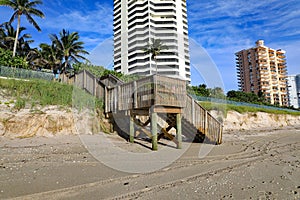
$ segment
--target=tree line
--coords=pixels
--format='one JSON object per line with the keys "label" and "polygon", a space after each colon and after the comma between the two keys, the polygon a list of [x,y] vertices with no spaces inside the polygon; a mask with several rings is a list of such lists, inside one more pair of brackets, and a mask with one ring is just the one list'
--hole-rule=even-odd
{"label": "tree line", "polygon": [[[35,20],[34,17],[44,18],[44,13],[35,7],[44,3],[40,0],[0,0],[0,6],[5,6],[11,8],[13,11],[11,18],[6,22],[0,24],[0,65],[7,66],[31,69],[36,69],[43,68],[62,72],[70,68],[72,63],[77,63],[88,60],[84,57],[89,53],[84,48],[84,44],[80,39],[78,32],[70,32],[64,29],[59,32],[59,34],[49,34],[50,44],[44,43],[39,44],[38,47],[32,48],[31,45],[34,41],[29,33],[25,33],[26,28],[21,26],[21,15],[25,16],[28,22],[32,25],[39,31],[41,31],[41,29]],[[17,19],[17,26],[15,29],[11,24]]]}
{"label": "tree line", "polygon": [[[101,75],[110,74],[114,74],[125,81],[137,79],[137,76],[125,76],[112,70],[100,69],[95,70],[95,66],[88,64],[83,64],[82,61],[88,61],[84,55],[90,54],[84,49],[84,44],[80,39],[78,32],[70,32],[64,29],[59,32],[59,34],[49,34],[50,44],[44,43],[39,44],[38,47],[32,48],[31,45],[34,41],[29,33],[26,33],[26,27],[21,27],[21,15],[25,16],[28,22],[35,27],[37,31],[41,31],[41,29],[33,17],[45,18],[44,12],[35,8],[43,3],[41,0],[0,0],[0,6],[5,6],[12,9],[13,13],[8,21],[0,24],[0,66],[6,66],[17,67],[36,70],[42,68],[56,71],[61,73],[67,71],[67,69],[71,68],[76,71],[88,68],[96,73],[100,73]],[[257,95],[253,93],[247,93],[239,91],[230,91],[225,95],[221,87],[209,88],[204,84],[200,85],[187,87],[189,92],[198,96],[209,97],[223,99],[227,98],[231,100],[245,102],[263,104],[269,104],[261,94]],[[147,48],[144,50],[145,54],[151,54],[152,58],[156,63],[156,56],[164,49],[168,48],[162,44],[161,40],[156,40],[152,39],[152,44],[148,44]],[[15,29],[11,24],[17,19],[17,26]]]}
{"label": "tree line", "polygon": [[262,93],[257,94],[253,93],[247,93],[247,92],[231,90],[226,93],[226,96],[222,88],[218,87],[212,88],[208,88],[206,84],[201,84],[198,86],[192,86],[188,87],[189,94],[193,94],[197,96],[207,97],[221,99],[226,99],[234,101],[258,104],[270,105],[270,104],[264,97]]}

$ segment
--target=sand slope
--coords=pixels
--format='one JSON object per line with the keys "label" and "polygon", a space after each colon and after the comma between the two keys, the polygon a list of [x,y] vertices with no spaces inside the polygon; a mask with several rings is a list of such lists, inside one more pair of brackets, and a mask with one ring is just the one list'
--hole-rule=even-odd
{"label": "sand slope", "polygon": [[227,115],[227,117],[224,123],[224,129],[225,131],[236,130],[243,130],[264,129],[273,129],[280,128],[288,126],[296,126],[300,125],[300,116],[284,115],[279,115],[266,113],[262,112],[252,113],[247,113],[243,114],[233,111],[229,111]]}
{"label": "sand slope", "polygon": [[[37,109],[22,109],[19,111],[13,109],[13,104],[8,105],[3,103],[0,106],[0,136],[4,136],[12,138],[25,138],[35,136],[43,136],[50,137],[54,135],[90,134],[93,132],[99,132],[99,122],[88,114],[87,112],[78,113],[77,110],[66,108],[62,108],[58,106],[48,106]],[[300,116],[270,114],[261,112],[255,113],[247,113],[243,114],[233,111],[229,111],[224,122],[224,131],[253,130],[281,128],[288,126],[300,126]]]}

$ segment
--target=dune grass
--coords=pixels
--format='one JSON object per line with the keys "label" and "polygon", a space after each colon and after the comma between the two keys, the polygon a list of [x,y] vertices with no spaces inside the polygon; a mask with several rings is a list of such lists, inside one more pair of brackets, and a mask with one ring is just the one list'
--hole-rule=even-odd
{"label": "dune grass", "polygon": [[[30,81],[10,79],[0,79],[0,86],[2,95],[9,97],[15,98],[15,108],[19,110],[25,107],[25,105],[31,105],[32,108],[36,105],[46,106],[47,105],[56,105],[70,107],[74,107],[80,110],[84,108],[92,108],[103,109],[103,101],[96,98],[88,94],[84,91],[80,89],[76,88],[71,85],[64,84],[57,82],[41,80],[30,80]],[[217,110],[223,112],[226,117],[228,111],[232,110],[240,113],[253,112],[263,112],[275,114],[288,114],[298,116],[300,116],[300,112],[295,111],[281,110],[275,110],[262,108],[258,108],[245,106],[240,106],[229,104],[222,104],[211,102],[200,102],[200,106],[201,105],[208,110]]]}
{"label": "dune grass", "polygon": [[292,111],[284,110],[276,110],[263,108],[259,108],[247,106],[241,106],[229,104],[223,104],[212,102],[200,102],[200,106],[201,105],[206,109],[210,111],[211,110],[217,110],[223,112],[225,116],[227,116],[227,112],[230,111],[235,111],[239,113],[243,113],[252,112],[254,113],[259,112],[263,112],[273,114],[287,114],[296,116],[300,116],[300,111],[296,111],[290,110]]}
{"label": "dune grass", "polygon": [[18,110],[25,107],[25,105],[31,105],[32,108],[36,105],[46,106],[47,105],[56,105],[69,107],[74,106],[77,108],[81,109],[86,106],[91,107],[101,108],[102,110],[103,105],[102,101],[88,94],[84,91],[80,89],[75,88],[71,85],[64,84],[57,82],[41,80],[32,80],[28,81],[26,80],[4,79],[0,79],[0,86],[2,95],[16,99],[15,106]]}

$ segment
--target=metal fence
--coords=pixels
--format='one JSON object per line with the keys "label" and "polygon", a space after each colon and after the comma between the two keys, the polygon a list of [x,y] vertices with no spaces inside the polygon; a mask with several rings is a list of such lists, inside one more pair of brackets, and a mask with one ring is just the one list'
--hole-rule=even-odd
{"label": "metal fence", "polygon": [[299,111],[286,108],[277,107],[273,106],[264,105],[248,103],[244,102],[240,102],[224,99],[220,99],[208,97],[197,96],[195,95],[191,95],[192,97],[198,101],[205,101],[214,103],[225,104],[229,104],[239,106],[244,106],[258,108],[273,110],[287,111],[292,112],[299,112]]}
{"label": "metal fence", "polygon": [[31,79],[40,79],[49,80],[49,81],[54,79],[54,74],[40,71],[28,70],[20,68],[19,68],[0,66],[0,76],[5,77],[12,78]]}

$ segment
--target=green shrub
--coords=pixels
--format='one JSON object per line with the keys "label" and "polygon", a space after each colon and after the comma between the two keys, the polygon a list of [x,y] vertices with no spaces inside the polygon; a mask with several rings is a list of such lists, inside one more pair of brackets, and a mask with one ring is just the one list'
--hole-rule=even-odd
{"label": "green shrub", "polygon": [[26,102],[23,98],[18,97],[15,103],[14,108],[18,110],[25,108]]}
{"label": "green shrub", "polygon": [[8,50],[3,50],[5,49],[0,48],[0,66],[6,66],[18,68],[28,68],[28,64],[25,59],[22,58],[18,56],[12,57],[12,52]]}
{"label": "green shrub", "polygon": [[115,72],[117,71],[107,69],[101,66],[97,66],[85,63],[79,63],[73,65],[74,70],[77,74],[80,70],[86,70],[93,74],[94,76],[98,77],[105,76],[109,74],[110,74],[114,75],[120,79],[125,82],[128,82],[136,80],[142,77],[135,75],[125,75],[121,73]]}

